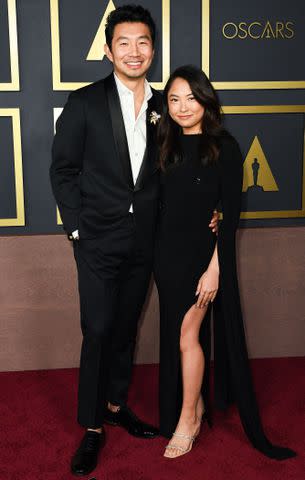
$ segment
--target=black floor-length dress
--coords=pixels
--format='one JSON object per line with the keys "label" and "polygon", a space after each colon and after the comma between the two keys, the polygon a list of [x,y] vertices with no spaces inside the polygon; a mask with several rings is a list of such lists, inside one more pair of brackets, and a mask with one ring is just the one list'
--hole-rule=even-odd
{"label": "black floor-length dress", "polygon": [[[181,409],[182,399],[182,386],[179,345],[181,325],[185,314],[196,301],[195,292],[199,278],[208,267],[217,241],[220,271],[220,282],[219,291],[213,306],[214,311],[215,403],[216,408],[225,409],[232,403],[236,402],[243,427],[253,446],[269,457],[277,459],[284,459],[295,456],[295,452],[289,449],[272,445],[264,434],[253,388],[242,319],[236,270],[235,245],[235,235],[239,220],[243,169],[243,161],[237,142],[230,135],[223,135],[220,140],[220,156],[216,163],[204,165],[199,157],[199,143],[203,140],[200,135],[181,135],[180,141],[185,160],[177,165],[169,167],[161,176],[161,211],[156,246],[154,273],[160,301],[160,426],[161,434],[169,438],[175,430]],[[210,325],[211,310],[210,306],[201,326],[200,340],[205,356],[206,365],[202,388],[202,392],[208,416],[210,415],[209,397]],[[211,230],[209,224],[215,207],[220,204],[223,215],[222,219],[217,238]]]}

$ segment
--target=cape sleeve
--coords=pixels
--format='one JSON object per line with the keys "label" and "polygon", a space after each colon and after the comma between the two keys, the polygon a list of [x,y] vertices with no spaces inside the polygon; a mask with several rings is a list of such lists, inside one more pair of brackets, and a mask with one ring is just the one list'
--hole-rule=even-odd
{"label": "cape sleeve", "polygon": [[220,273],[220,286],[217,299],[214,303],[215,375],[215,401],[216,407],[224,409],[232,402],[236,403],[244,430],[253,446],[267,456],[279,460],[292,457],[297,454],[288,448],[284,448],[271,444],[264,434],[252,381],[245,336],[240,301],[236,266],[235,237],[240,215],[243,172],[243,159],[238,144],[232,137],[227,137],[222,146],[219,159],[220,195],[223,217],[219,230],[217,243]]}

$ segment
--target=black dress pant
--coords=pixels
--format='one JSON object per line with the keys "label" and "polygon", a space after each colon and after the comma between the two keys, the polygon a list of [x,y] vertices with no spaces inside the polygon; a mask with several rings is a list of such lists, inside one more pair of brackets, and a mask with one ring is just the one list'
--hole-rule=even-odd
{"label": "black dress pant", "polygon": [[99,237],[90,239],[81,239],[73,244],[78,273],[81,317],[81,327],[83,335],[79,379],[78,410],[78,420],[81,425],[96,429],[102,425],[104,412],[108,401],[116,405],[124,405],[127,399],[137,331],[137,325],[151,277],[153,245],[151,241],[147,240],[137,225],[133,214],[128,214]]}

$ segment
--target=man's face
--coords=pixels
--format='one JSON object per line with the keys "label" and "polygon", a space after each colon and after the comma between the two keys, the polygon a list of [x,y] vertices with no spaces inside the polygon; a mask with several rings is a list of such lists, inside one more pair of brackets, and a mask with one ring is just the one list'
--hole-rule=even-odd
{"label": "man's face", "polygon": [[111,52],[107,45],[105,45],[105,52],[108,58],[113,64],[115,73],[123,80],[128,80],[141,78],[145,76],[152,62],[154,53],[150,31],[148,26],[139,22],[124,22],[115,26],[112,42],[112,47]]}

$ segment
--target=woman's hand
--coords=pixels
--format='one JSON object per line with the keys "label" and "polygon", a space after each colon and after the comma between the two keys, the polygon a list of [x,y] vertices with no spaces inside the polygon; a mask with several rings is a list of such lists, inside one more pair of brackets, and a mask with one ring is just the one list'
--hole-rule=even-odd
{"label": "woman's hand", "polygon": [[213,212],[213,216],[209,225],[209,226],[212,230],[212,232],[218,234],[218,225],[220,216],[219,212],[215,209]]}
{"label": "woman's hand", "polygon": [[196,305],[199,308],[204,308],[204,306],[208,306],[209,301],[213,302],[216,296],[218,290],[219,282],[219,273],[218,269],[209,267],[203,274],[200,278],[197,286],[196,293],[198,297]]}

